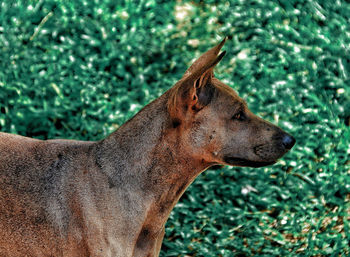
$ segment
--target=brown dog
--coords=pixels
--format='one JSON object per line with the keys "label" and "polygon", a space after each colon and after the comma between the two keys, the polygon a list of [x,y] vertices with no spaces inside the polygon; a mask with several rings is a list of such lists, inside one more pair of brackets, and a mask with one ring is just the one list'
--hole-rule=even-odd
{"label": "brown dog", "polygon": [[107,138],[97,142],[88,142],[64,140],[54,140],[42,141],[0,132],[0,256],[14,257],[23,256],[104,256],[124,257],[133,256],[158,256],[164,235],[164,225],[171,211],[181,195],[198,174],[214,164],[259,167],[272,164],[294,145],[295,140],[279,128],[265,121],[251,113],[242,99],[229,87],[214,77],[213,69],[226,53],[218,54],[225,40],[199,58],[186,72],[182,79],[163,95],[148,105],[135,116]]}

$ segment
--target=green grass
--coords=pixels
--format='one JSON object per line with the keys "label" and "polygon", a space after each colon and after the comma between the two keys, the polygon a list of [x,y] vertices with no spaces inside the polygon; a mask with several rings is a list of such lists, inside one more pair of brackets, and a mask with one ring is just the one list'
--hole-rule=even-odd
{"label": "green grass", "polygon": [[310,0],[271,1],[265,0],[209,1],[111,1],[107,0],[43,1],[8,0],[0,2],[0,130],[38,138],[65,138],[91,140],[101,139],[113,131],[148,103],[174,84],[194,59],[227,35],[230,39],[223,48],[228,52],[216,70],[217,76],[236,90],[247,102],[252,111],[278,125],[296,137],[297,145],[275,166],[257,169],[245,168],[226,168],[205,171],[189,188],[173,211],[168,222],[161,256],[350,256],[350,128],[350,2],[343,0],[316,1]]}

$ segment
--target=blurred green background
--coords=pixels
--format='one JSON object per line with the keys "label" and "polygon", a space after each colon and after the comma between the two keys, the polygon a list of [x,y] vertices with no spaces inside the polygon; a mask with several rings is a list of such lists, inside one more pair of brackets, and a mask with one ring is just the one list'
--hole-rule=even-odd
{"label": "blurred green background", "polygon": [[175,83],[195,58],[217,43],[225,36],[231,38],[223,48],[228,52],[216,69],[216,76],[234,88],[247,102],[252,111],[285,129],[297,139],[295,147],[274,166],[259,169],[226,167],[203,172],[189,188],[173,211],[167,224],[161,256],[350,256],[350,157],[350,2],[342,0],[317,1],[306,0],[168,1],[150,0],[136,1],[86,0],[62,1],[50,0],[46,1],[2,0],[0,4],[0,130],[41,139],[60,138],[91,140],[102,139],[135,114],[147,103],[159,96]]}

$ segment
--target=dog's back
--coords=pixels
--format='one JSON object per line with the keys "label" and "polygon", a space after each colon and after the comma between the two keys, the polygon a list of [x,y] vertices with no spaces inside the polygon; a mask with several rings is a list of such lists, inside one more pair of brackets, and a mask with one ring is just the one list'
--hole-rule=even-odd
{"label": "dog's back", "polygon": [[[58,242],[55,234],[59,232],[59,225],[65,226],[64,221],[66,217],[62,213],[68,214],[65,208],[67,196],[62,193],[67,191],[62,190],[72,176],[71,172],[76,164],[70,161],[75,154],[87,154],[90,143],[66,140],[55,140],[43,141],[5,133],[0,133],[0,252],[0,256],[61,256],[63,252],[61,242]],[[60,215],[61,221],[55,223]]]}
{"label": "dog's back", "polygon": [[[140,202],[144,205],[144,200],[137,200],[133,192],[129,192],[133,196],[125,196],[125,190],[112,183],[98,164],[96,150],[99,142],[89,142],[70,140],[50,140],[44,141],[0,132],[0,256],[12,257],[25,256],[63,256],[67,257],[86,256],[131,256],[137,235],[138,225],[142,217],[132,204]],[[140,217],[133,217],[137,213]],[[130,222],[127,217],[132,218]]]}

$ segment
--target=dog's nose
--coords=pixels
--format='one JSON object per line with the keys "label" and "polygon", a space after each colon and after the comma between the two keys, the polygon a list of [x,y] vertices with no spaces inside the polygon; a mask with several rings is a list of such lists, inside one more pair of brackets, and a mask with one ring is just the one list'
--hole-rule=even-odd
{"label": "dog's nose", "polygon": [[282,139],[282,143],[285,148],[289,150],[293,147],[296,141],[293,137],[287,134],[285,134]]}

